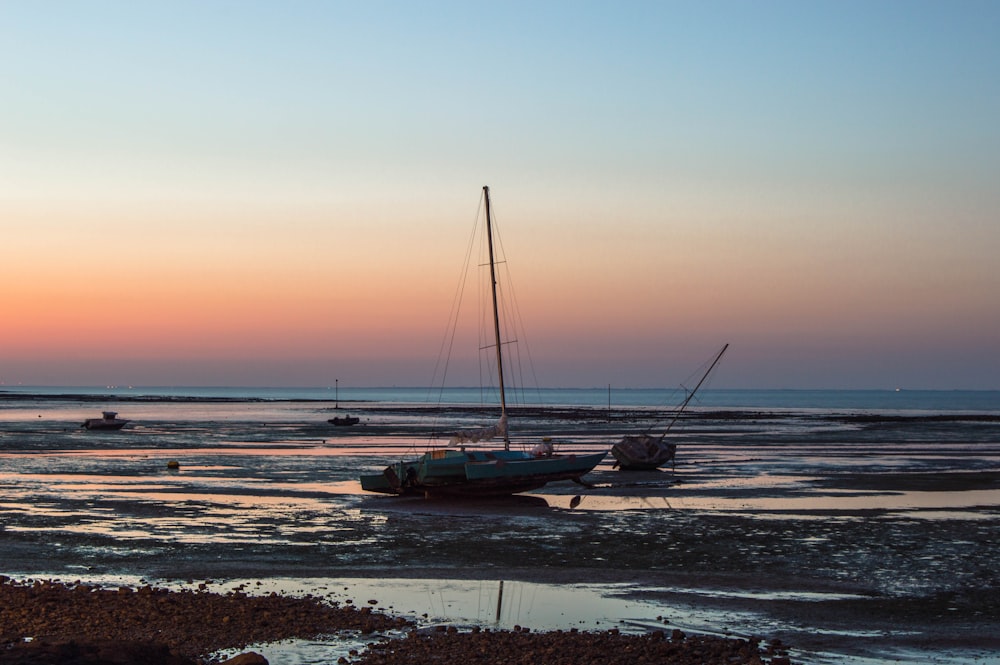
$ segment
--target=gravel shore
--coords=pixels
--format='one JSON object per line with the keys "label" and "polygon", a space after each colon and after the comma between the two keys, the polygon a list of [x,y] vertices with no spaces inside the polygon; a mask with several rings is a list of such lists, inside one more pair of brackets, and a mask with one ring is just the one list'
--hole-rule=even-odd
{"label": "gravel shore", "polygon": [[[188,665],[212,661],[211,654],[224,649],[241,649],[253,644],[292,638],[308,639],[348,631],[372,637],[367,650],[340,659],[340,665],[403,665],[437,661],[499,665],[668,663],[678,665],[711,662],[733,665],[790,662],[781,644],[762,645],[760,641],[686,635],[680,631],[655,631],[642,635],[623,634],[616,629],[598,632],[570,631],[535,632],[519,627],[509,631],[443,629],[418,632],[409,622],[366,606],[332,603],[314,597],[254,596],[238,591],[223,595],[202,590],[178,592],[152,587],[106,589],[79,583],[71,584],[43,581],[17,581],[0,575],[0,664],[95,665],[102,662],[126,665]],[[254,654],[243,654],[229,661],[234,665],[267,662]]]}

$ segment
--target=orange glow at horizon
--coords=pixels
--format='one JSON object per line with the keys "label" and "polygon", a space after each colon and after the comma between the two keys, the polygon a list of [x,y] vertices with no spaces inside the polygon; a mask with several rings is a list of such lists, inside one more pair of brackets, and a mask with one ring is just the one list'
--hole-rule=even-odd
{"label": "orange glow at horizon", "polygon": [[[205,211],[193,205],[154,213],[147,207],[78,209],[39,206],[21,215],[0,246],[3,324],[0,328],[0,380],[9,378],[3,359],[47,363],[113,360],[124,374],[129,366],[256,361],[309,367],[319,361],[342,365],[362,359],[380,381],[419,384],[430,379],[404,373],[431,363],[439,348],[469,230],[450,208],[438,218],[425,210],[400,224],[395,208],[371,212],[322,207],[293,214],[279,206],[254,211],[243,205]],[[977,331],[1000,329],[999,310],[975,306],[990,299],[989,257],[954,266],[942,251],[948,237],[906,238],[904,260],[890,260],[903,242],[890,231],[867,231],[864,224],[824,234],[792,222],[721,222],[703,229],[686,223],[678,210],[655,224],[655,210],[625,230],[592,214],[571,219],[500,207],[513,220],[504,230],[518,304],[532,349],[540,361],[573,368],[578,381],[600,384],[618,364],[651,365],[664,353],[706,353],[728,341],[739,347],[781,348],[804,343],[854,350],[860,355],[898,344],[901,336],[914,348],[932,339],[978,340]]]}

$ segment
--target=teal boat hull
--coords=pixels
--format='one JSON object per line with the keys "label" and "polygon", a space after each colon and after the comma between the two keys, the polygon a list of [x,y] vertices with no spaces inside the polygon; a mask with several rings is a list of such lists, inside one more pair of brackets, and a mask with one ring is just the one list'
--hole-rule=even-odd
{"label": "teal boat hull", "polygon": [[408,494],[422,494],[428,496],[503,496],[538,489],[550,482],[565,480],[577,480],[594,469],[603,459],[607,453],[536,456],[526,452],[498,450],[487,451],[435,450],[426,453],[418,459],[389,465],[382,473],[361,476],[362,490],[374,492],[399,495]]}

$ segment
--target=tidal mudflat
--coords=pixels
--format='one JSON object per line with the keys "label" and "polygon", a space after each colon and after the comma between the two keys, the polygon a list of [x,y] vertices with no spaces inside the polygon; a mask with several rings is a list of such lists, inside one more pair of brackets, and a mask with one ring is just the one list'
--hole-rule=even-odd
{"label": "tidal mudflat", "polygon": [[[479,409],[458,406],[442,411],[414,405],[359,403],[350,408],[362,421],[352,428],[332,427],[333,403],[306,401],[128,401],[100,404],[134,421],[122,432],[88,432],[78,425],[96,409],[89,400],[48,398],[4,401],[0,413],[0,573],[13,577],[182,586],[211,580],[213,589],[247,588],[378,600],[380,608],[425,626],[644,631],[656,629],[782,640],[799,662],[987,662],[1000,658],[1000,576],[993,562],[1000,537],[1000,417],[995,413],[866,412],[800,409],[692,409],[672,431],[679,447],[675,469],[627,473],[612,469],[610,457],[586,478],[588,487],[565,482],[500,501],[461,503],[363,494],[356,477],[427,446],[426,433],[478,421]],[[563,452],[604,450],[621,433],[641,431],[658,423],[654,410],[560,407],[516,413],[520,435],[549,434]],[[318,642],[271,645],[273,662],[334,662],[344,644]]]}

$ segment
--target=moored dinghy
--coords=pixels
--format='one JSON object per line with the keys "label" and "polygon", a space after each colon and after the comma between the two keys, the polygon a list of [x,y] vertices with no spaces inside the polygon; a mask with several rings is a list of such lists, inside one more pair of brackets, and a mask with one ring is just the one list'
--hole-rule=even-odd
{"label": "moored dinghy", "polygon": [[[459,447],[430,450],[417,459],[388,465],[382,473],[360,476],[363,490],[392,494],[423,494],[427,496],[503,496],[538,489],[550,482],[565,480],[578,480],[597,466],[605,456],[605,452],[593,454],[556,454],[550,442],[544,441],[529,451],[511,451],[508,429],[508,419],[504,381],[504,361],[501,338],[489,189],[484,186],[483,191],[490,272],[489,276],[493,318],[493,334],[501,416],[491,427],[457,433],[448,444]],[[466,444],[488,440],[503,437],[504,449],[484,450],[466,449]]]}
{"label": "moored dinghy", "polygon": [[117,417],[117,412],[109,411],[104,411],[101,418],[90,418],[85,420],[81,426],[89,430],[120,430],[124,425],[128,423],[129,419],[121,419]]}

